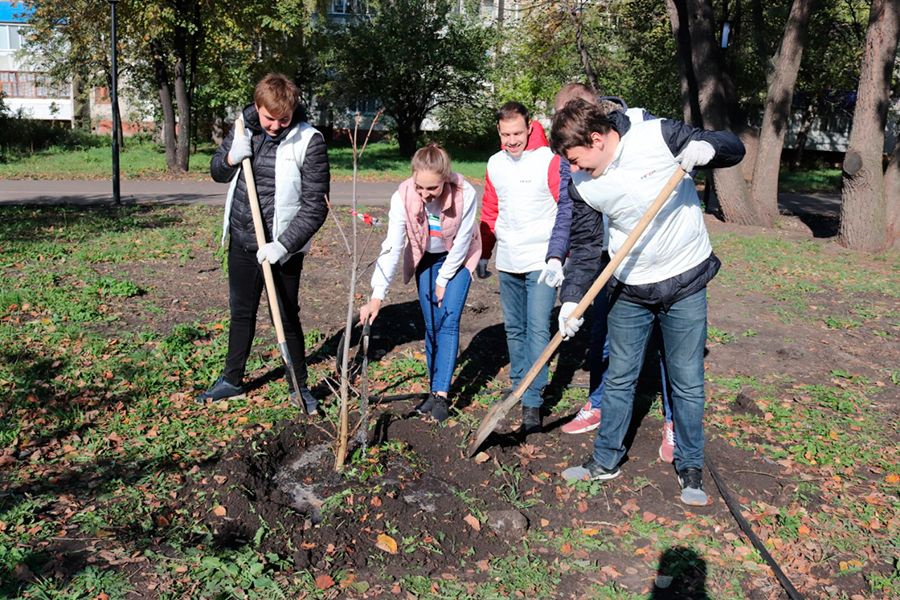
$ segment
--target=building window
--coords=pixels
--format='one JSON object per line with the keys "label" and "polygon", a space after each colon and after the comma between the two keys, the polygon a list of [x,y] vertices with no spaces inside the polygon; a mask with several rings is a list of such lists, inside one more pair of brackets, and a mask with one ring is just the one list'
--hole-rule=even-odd
{"label": "building window", "polygon": [[42,73],[14,71],[0,71],[0,90],[6,97],[21,98],[66,98],[70,96],[67,85],[53,83]]}
{"label": "building window", "polygon": [[0,50],[17,50],[21,48],[23,40],[22,29],[17,26],[11,25],[0,25]]}
{"label": "building window", "polygon": [[340,15],[359,14],[363,14],[368,13],[366,3],[362,0],[332,0],[330,10],[330,14]]}

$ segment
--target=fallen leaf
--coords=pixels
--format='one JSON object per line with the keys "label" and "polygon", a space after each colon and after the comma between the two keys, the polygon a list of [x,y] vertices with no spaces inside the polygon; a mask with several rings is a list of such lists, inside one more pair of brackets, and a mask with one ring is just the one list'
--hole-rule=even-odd
{"label": "fallen leaf", "polygon": [[478,464],[482,464],[490,459],[490,455],[484,451],[477,453],[473,460]]}
{"label": "fallen leaf", "polygon": [[321,574],[315,578],[315,583],[316,587],[321,590],[325,590],[330,588],[335,585],[333,578],[327,574]]}
{"label": "fallen leaf", "polygon": [[547,527],[550,523],[550,521],[545,518],[541,518],[540,521],[541,528],[542,527]]}
{"label": "fallen leaf", "polygon": [[223,517],[226,516],[227,512],[226,508],[220,505],[216,505],[212,510],[213,514],[219,517]]}
{"label": "fallen leaf", "polygon": [[893,485],[896,484],[900,483],[900,474],[892,473],[888,475],[885,478],[886,483]]}
{"label": "fallen leaf", "polygon": [[464,517],[464,521],[477,532],[480,532],[481,526],[479,521],[473,514],[468,514]]}
{"label": "fallen leaf", "polygon": [[398,550],[398,546],[396,541],[390,536],[386,534],[378,534],[376,541],[376,547],[382,550],[391,554],[397,554]]}

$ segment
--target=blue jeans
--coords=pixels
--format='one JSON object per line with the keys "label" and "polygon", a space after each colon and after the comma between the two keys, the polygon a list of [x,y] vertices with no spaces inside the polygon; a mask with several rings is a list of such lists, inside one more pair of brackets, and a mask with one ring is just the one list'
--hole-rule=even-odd
{"label": "blue jeans", "polygon": [[[588,359],[590,374],[590,388],[589,399],[592,409],[600,409],[605,386],[609,352],[609,344],[607,336],[607,313],[608,305],[606,287],[597,296],[593,303],[594,311]],[[664,354],[664,349],[660,346],[659,353],[659,363],[661,383],[662,407],[664,417],[666,422],[672,422],[670,386],[667,376]],[[653,335],[660,335],[658,322],[655,321]]]}
{"label": "blue jeans", "polygon": [[[504,316],[504,322],[510,360],[510,378],[514,387],[518,387],[525,375],[550,341],[550,315],[556,300],[556,288],[536,283],[541,271],[534,271],[526,273],[510,273],[499,271],[501,305]],[[524,407],[539,408],[543,402],[541,393],[548,380],[548,371],[546,363],[521,398]]]}
{"label": "blue jeans", "polygon": [[675,436],[678,441],[675,451],[675,467],[679,470],[691,467],[703,468],[704,460],[703,414],[704,410],[704,368],[703,357],[705,345],[707,308],[706,288],[673,304],[668,310],[654,309],[618,298],[608,311],[610,353],[605,392],[602,399],[603,416],[595,442],[593,458],[609,470],[617,466],[625,454],[624,441],[631,420],[635,388],[655,318],[659,319],[665,350],[667,371],[671,385]]}
{"label": "blue jeans", "polygon": [[423,313],[426,330],[425,343],[427,364],[432,392],[448,392],[456,364],[459,342],[459,323],[471,282],[471,275],[465,267],[461,267],[448,283],[440,307],[434,299],[435,282],[439,271],[446,258],[446,253],[440,254],[425,253],[415,272],[420,304]]}

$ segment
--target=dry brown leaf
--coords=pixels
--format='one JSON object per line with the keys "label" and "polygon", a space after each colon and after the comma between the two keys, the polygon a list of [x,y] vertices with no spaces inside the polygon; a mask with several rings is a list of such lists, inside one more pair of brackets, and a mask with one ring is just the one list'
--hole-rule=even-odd
{"label": "dry brown leaf", "polygon": [[481,528],[480,522],[473,514],[468,514],[464,517],[464,521],[477,532],[480,532]]}
{"label": "dry brown leaf", "polygon": [[323,590],[329,589],[335,585],[333,578],[327,574],[321,574],[315,578],[315,584],[318,589]]}
{"label": "dry brown leaf", "polygon": [[473,460],[478,464],[482,464],[490,459],[490,455],[484,451],[477,453]]}
{"label": "dry brown leaf", "polygon": [[227,512],[226,508],[224,506],[218,505],[212,509],[213,514],[219,517],[223,517],[226,516]]}
{"label": "dry brown leaf", "polygon": [[376,547],[382,550],[391,554],[397,554],[398,550],[398,546],[396,541],[390,536],[386,534],[378,534],[376,541]]}

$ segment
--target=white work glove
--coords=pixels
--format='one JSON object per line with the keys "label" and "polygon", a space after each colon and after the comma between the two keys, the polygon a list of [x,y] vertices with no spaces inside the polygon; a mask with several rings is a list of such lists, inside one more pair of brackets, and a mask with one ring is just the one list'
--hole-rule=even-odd
{"label": "white work glove", "polygon": [[538,284],[542,283],[550,287],[556,288],[560,287],[565,278],[561,261],[556,258],[550,258],[539,276],[537,282]]}
{"label": "white work glove", "polygon": [[576,320],[568,320],[569,316],[573,313],[577,305],[575,302],[566,302],[561,305],[558,318],[559,324],[559,329],[563,340],[567,340],[574,336],[580,328],[584,321],[583,317]]}
{"label": "white work glove", "polygon": [[476,273],[479,279],[483,279],[487,278],[490,274],[488,270],[488,265],[489,259],[479,259],[476,269]]}
{"label": "white work glove", "polygon": [[689,173],[697,167],[703,166],[709,163],[715,156],[715,150],[711,144],[705,141],[692,140],[686,146],[675,158],[681,165],[684,171]]}
{"label": "white work glove", "polygon": [[236,131],[227,157],[230,165],[234,167],[239,166],[244,159],[252,156],[251,139],[251,133],[246,129],[243,135],[238,135]]}
{"label": "white work glove", "polygon": [[259,264],[263,264],[265,260],[271,265],[278,263],[287,253],[287,249],[277,241],[268,243],[258,249],[257,254],[256,254]]}

